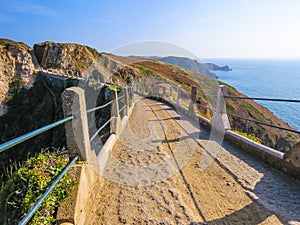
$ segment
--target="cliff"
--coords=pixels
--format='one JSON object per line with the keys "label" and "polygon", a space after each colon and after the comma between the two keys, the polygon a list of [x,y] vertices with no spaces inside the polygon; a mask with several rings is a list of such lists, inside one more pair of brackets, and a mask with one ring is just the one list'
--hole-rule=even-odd
{"label": "cliff", "polygon": [[79,45],[80,44],[65,43],[43,42],[44,43],[34,44],[34,52],[38,61],[38,62],[43,69],[52,70],[53,72],[66,74],[70,75],[74,75],[81,74],[91,65],[96,61],[101,54],[94,49],[87,46]]}
{"label": "cliff", "polygon": [[5,102],[12,98],[15,93],[19,91],[22,87],[28,88],[32,87],[34,80],[32,75],[34,71],[34,66],[32,62],[32,58],[29,52],[29,48],[26,44],[12,41],[5,39],[0,39],[0,116],[4,114],[7,109],[5,105]]}

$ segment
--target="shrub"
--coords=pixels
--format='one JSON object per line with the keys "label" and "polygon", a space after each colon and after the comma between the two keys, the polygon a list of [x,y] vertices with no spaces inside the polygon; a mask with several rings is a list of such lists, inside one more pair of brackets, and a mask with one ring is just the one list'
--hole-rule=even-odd
{"label": "shrub", "polygon": [[[15,224],[19,222],[44,193],[47,189],[68,163],[68,158],[65,156],[58,156],[53,153],[46,152],[44,151],[35,157],[28,159],[23,167],[22,167],[16,172],[12,176],[0,191],[0,224]],[[30,224],[53,224],[55,221],[55,212],[57,207],[60,202],[68,196],[68,188],[74,184],[74,180],[70,179],[66,174],[62,179],[48,196],[35,213],[30,222]]]}
{"label": "shrub", "polygon": [[251,134],[248,134],[240,131],[234,130],[232,131],[234,132],[249,139],[258,143],[261,144],[262,142],[260,139]]}

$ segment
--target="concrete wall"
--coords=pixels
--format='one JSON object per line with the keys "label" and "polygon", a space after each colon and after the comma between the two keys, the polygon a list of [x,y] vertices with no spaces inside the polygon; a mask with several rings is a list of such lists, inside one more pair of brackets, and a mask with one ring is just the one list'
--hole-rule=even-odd
{"label": "concrete wall", "polygon": [[[120,127],[120,130],[116,129],[110,136],[103,146],[98,154],[91,150],[88,143],[80,147],[83,148],[76,153],[80,155],[88,155],[89,157],[79,165],[74,165],[77,169],[77,175],[79,182],[76,186],[72,194],[63,203],[58,210],[57,219],[59,224],[73,224],[80,225],[89,224],[90,216],[93,209],[93,200],[96,198],[97,190],[100,186],[102,175],[105,169],[110,156],[110,153],[115,143],[122,128],[126,125],[134,107],[134,103],[128,108],[125,115],[122,120],[113,120],[112,123],[121,123],[119,124],[113,124],[113,128]],[[66,91],[63,97],[65,113],[66,115],[70,114],[72,106],[76,105],[76,108],[85,108],[85,104],[80,104],[75,102],[76,98],[78,102],[83,101],[84,96],[81,89],[79,91],[77,87],[72,87]],[[67,137],[74,139],[73,129],[72,124],[66,124],[66,131]],[[81,127],[86,127],[83,129],[87,130],[87,122],[80,120]],[[68,140],[68,141],[72,147],[79,141]],[[114,114],[118,114],[118,103],[112,108],[115,110]],[[87,142],[89,138],[85,137],[81,137],[83,142]],[[76,95],[75,101],[70,95]],[[76,202],[76,204],[71,204],[71,202]],[[114,99],[118,96],[114,95]],[[77,125],[79,122],[75,120]],[[74,154],[73,150],[70,154]],[[84,156],[81,157],[84,159]],[[82,116],[78,116],[78,118]]]}

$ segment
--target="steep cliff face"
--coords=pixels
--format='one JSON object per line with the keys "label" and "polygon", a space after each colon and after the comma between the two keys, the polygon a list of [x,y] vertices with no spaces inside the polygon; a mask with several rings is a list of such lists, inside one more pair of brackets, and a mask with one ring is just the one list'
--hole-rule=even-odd
{"label": "steep cliff face", "polygon": [[42,68],[46,69],[50,69],[54,72],[64,73],[70,75],[80,75],[86,71],[98,58],[101,54],[96,51],[96,50],[89,47],[77,44],[61,43],[47,42],[42,43],[34,45],[34,52],[39,63]]}
{"label": "steep cliff face", "polygon": [[23,87],[28,88],[32,87],[34,80],[32,75],[34,71],[34,66],[32,62],[32,58],[29,52],[29,47],[22,43],[18,43],[10,40],[4,39],[0,39],[0,116],[4,114],[6,110],[5,102],[11,98],[13,94]]}

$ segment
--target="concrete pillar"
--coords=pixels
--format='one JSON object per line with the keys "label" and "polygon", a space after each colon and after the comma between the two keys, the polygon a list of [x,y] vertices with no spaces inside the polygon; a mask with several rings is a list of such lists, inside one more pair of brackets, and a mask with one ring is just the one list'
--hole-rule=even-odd
{"label": "concrete pillar", "polygon": [[176,105],[180,106],[181,104],[181,87],[179,84],[177,87],[177,96]]}
{"label": "concrete pillar", "polygon": [[156,90],[155,96],[158,97],[156,98],[160,97],[160,87],[158,86],[155,88]]}
{"label": "concrete pillar", "polygon": [[126,87],[124,88],[125,92],[125,98],[124,96],[125,100],[125,104],[124,115],[128,115],[127,116],[129,115],[129,99],[128,88]]}
{"label": "concrete pillar", "polygon": [[191,99],[189,104],[188,115],[194,116],[196,114],[195,112],[195,108],[194,106],[196,102],[197,96],[197,90],[196,86],[192,86],[191,93]]}
{"label": "concrete pillar", "polygon": [[223,129],[231,129],[228,117],[226,113],[226,105],[224,97],[227,93],[227,87],[223,85],[220,85],[219,88],[217,96],[216,114],[216,117],[220,117],[220,121],[222,121],[223,127]]}
{"label": "concrete pillar", "polygon": [[284,160],[285,160],[289,163],[293,164],[296,167],[300,168],[300,142],[298,143],[291,148],[293,149],[291,149],[284,154]]}
{"label": "concrete pillar", "polygon": [[173,102],[173,88],[171,85],[169,91],[170,91],[169,96],[169,101],[172,102]]}
{"label": "concrete pillar", "polygon": [[62,102],[64,114],[65,117],[72,115],[74,116],[74,119],[66,123],[65,124],[65,128],[69,155],[72,159],[72,157],[79,156],[80,160],[85,160],[89,161],[91,154],[91,150],[89,137],[88,124],[86,109],[86,104],[85,99],[84,90],[78,87],[72,87],[65,90],[62,94]]}
{"label": "concrete pillar", "polygon": [[163,87],[163,94],[162,98],[165,99],[166,99],[166,87]]}
{"label": "concrete pillar", "polygon": [[114,117],[111,122],[110,125],[110,131],[111,135],[113,133],[117,135],[119,135],[121,128],[121,120],[119,112],[119,107],[118,100],[117,91],[112,89],[111,91],[110,89],[110,101],[114,101],[113,102],[111,106],[111,117]]}
{"label": "concrete pillar", "polygon": [[134,87],[131,86],[129,89],[130,103],[130,107],[132,107],[134,103]]}
{"label": "concrete pillar", "polygon": [[223,85],[220,85],[218,90],[217,99],[216,111],[218,114],[222,114],[226,112],[226,104],[224,99],[224,95],[228,94],[227,93],[227,87]]}

